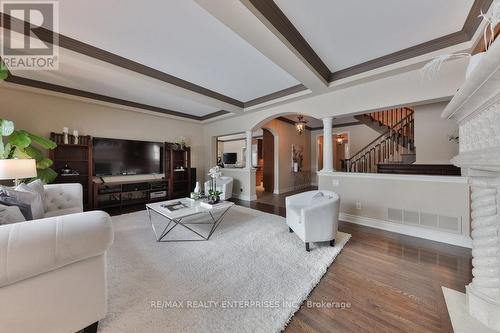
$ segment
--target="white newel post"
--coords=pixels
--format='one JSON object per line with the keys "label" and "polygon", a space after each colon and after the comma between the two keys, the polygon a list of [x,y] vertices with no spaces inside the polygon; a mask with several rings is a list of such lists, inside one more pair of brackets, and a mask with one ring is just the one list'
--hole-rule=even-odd
{"label": "white newel post", "polygon": [[327,117],[322,119],[323,123],[323,143],[324,141],[323,150],[323,169],[320,171],[326,173],[334,171],[333,166],[333,146],[332,127],[333,117]]}
{"label": "white newel post", "polygon": [[443,117],[454,118],[458,120],[459,126],[460,153],[451,162],[462,168],[462,173],[467,176],[471,191],[470,204],[471,213],[472,261],[472,281],[466,288],[466,306],[469,317],[474,318],[487,327],[500,332],[500,174],[500,44],[498,39],[491,47],[443,112]]}
{"label": "white newel post", "polygon": [[246,161],[245,166],[246,169],[252,169],[252,146],[253,132],[251,131],[246,131],[246,150],[245,157]]}

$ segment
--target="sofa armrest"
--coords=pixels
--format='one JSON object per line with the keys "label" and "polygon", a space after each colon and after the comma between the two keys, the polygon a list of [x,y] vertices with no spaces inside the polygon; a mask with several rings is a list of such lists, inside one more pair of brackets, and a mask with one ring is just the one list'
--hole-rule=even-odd
{"label": "sofa armrest", "polygon": [[0,226],[0,287],[38,275],[80,261],[103,254],[109,248],[113,241],[113,234],[111,220],[107,213],[100,211],[87,212],[36,220]]}
{"label": "sofa armrest", "polygon": [[83,210],[83,189],[81,184],[77,183],[67,183],[65,184],[52,184],[44,185],[45,195],[45,204],[44,202],[46,212],[59,210],[68,208],[72,208],[77,207],[81,213]]}

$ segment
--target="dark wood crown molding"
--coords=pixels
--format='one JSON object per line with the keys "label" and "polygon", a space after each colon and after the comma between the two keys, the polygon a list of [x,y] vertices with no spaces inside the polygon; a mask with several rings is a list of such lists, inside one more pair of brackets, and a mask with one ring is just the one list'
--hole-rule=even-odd
{"label": "dark wood crown molding", "polygon": [[244,107],[246,108],[261,104],[267,102],[272,101],[276,99],[291,95],[299,92],[307,90],[308,88],[301,84],[294,86],[275,92],[255,99],[248,101],[244,103]]}
{"label": "dark wood crown molding", "polygon": [[468,41],[469,39],[466,33],[462,31],[460,31],[439,38],[392,53],[366,62],[359,64],[331,73],[330,82],[345,78],[359,74],[382,67],[386,66],[432,52],[464,42]]}
{"label": "dark wood crown molding", "polygon": [[469,40],[472,38],[482,22],[482,18],[480,16],[481,11],[486,14],[494,0],[475,0],[472,6],[462,30],[464,32],[467,34]]}
{"label": "dark wood crown molding", "polygon": [[[331,82],[352,76],[454,45],[471,40],[481,23],[480,12],[487,12],[494,0],[475,0],[472,6],[462,30],[409,48],[338,71],[332,72],[324,63],[273,0],[248,0],[289,43],[314,70],[327,82]],[[48,29],[40,28],[37,36],[44,41],[52,41],[51,34],[55,34],[59,40],[59,46],[84,55],[182,88],[241,108],[251,107],[308,89],[301,84],[288,88],[245,102],[240,101],[152,68],[131,60],[60,34],[54,33]],[[204,116],[195,116],[184,113],[133,102],[34,80],[14,76],[9,73],[8,82],[49,90],[147,110],[201,121],[229,113],[223,110]],[[4,13],[0,13],[0,27],[11,30],[10,19],[19,22],[14,28],[28,23],[11,17]],[[24,34],[24,31],[16,31]]]}
{"label": "dark wood crown molding", "polygon": [[[244,104],[243,102],[179,78],[139,63],[115,54],[71,38],[62,34],[57,33],[45,28],[38,28],[37,37],[46,42],[52,41],[53,33],[58,40],[58,45],[64,48],[116,66],[124,68],[129,70],[185,89],[238,107],[243,108]],[[12,17],[6,13],[1,13],[1,26],[7,29],[15,31],[24,35],[25,30],[19,28],[29,23]],[[11,21],[18,23],[11,27]]]}
{"label": "dark wood crown molding", "polygon": [[[72,51],[140,74],[177,86],[232,105],[242,108],[253,106],[292,94],[308,89],[301,84],[244,102],[232,98],[179,78],[123,57],[69,37],[49,30],[44,28],[39,28],[37,37],[44,41],[48,42],[52,41],[52,34],[56,35],[59,46]],[[14,25],[14,29],[28,23],[12,17],[4,13],[0,13],[0,25],[6,29],[12,30],[11,20],[18,23]],[[23,33],[26,31],[17,29],[16,32]]]}
{"label": "dark wood crown molding", "polygon": [[340,70],[331,72],[328,68],[273,0],[248,0],[292,46],[327,82],[331,82],[366,72],[435,51],[471,40],[478,28],[482,19],[478,16],[482,12],[486,13],[494,0],[475,0],[462,29],[457,32],[414,46],[356,65]]}
{"label": "dark wood crown molding", "polygon": [[156,112],[162,114],[184,118],[201,121],[217,117],[228,113],[230,112],[222,110],[202,116],[197,116],[184,113],[167,109],[139,103],[117,98],[94,93],[77,89],[62,86],[44,82],[21,77],[12,75],[10,71],[8,76],[5,80],[6,82],[50,91],[74,96],[86,98],[109,103]]}

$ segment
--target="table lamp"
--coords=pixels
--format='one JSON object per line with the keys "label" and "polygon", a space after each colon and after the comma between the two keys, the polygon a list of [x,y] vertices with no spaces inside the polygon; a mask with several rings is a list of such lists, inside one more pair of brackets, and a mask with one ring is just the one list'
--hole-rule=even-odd
{"label": "table lamp", "polygon": [[35,159],[0,159],[0,180],[5,180],[10,179],[14,180],[14,184],[17,186],[19,184],[19,180],[22,179],[35,177],[37,176],[36,163]]}

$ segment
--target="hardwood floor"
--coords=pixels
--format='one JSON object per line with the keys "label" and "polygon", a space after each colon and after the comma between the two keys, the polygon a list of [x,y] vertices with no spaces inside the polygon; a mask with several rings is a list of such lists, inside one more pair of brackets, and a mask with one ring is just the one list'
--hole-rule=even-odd
{"label": "hardwood floor", "polygon": [[[357,225],[341,221],[338,230],[352,234],[351,239],[324,276],[292,319],[285,331],[289,333],[304,332],[316,333],[333,332],[453,332],[443,296],[441,286],[465,292],[465,285],[471,281],[471,250]],[[284,194],[268,200],[260,198],[259,202],[251,202],[232,200],[237,204],[285,217]],[[308,302],[344,302],[345,308],[333,308],[308,306]]]}

